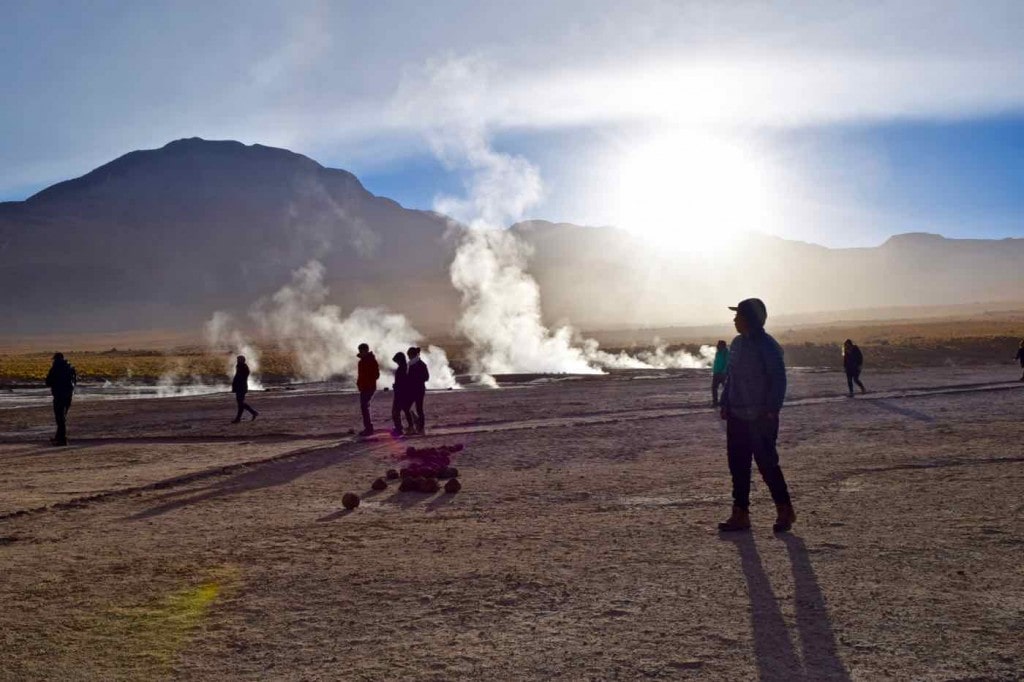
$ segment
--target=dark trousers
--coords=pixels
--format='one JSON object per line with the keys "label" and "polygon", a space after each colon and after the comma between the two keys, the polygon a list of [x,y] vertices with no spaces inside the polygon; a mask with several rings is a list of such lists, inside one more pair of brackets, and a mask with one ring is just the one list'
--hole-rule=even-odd
{"label": "dark trousers", "polygon": [[415,406],[415,415],[416,428],[422,433],[425,428],[425,419],[424,404],[425,392],[418,392],[412,397],[412,401]]}
{"label": "dark trousers", "polygon": [[65,395],[53,395],[53,408],[56,425],[56,433],[54,439],[55,442],[61,444],[66,443],[67,439],[67,417],[72,401],[72,394]]}
{"label": "dark trousers", "polygon": [[234,422],[240,421],[244,411],[247,411],[255,417],[257,413],[254,409],[245,402],[246,392],[236,392],[237,412]]}
{"label": "dark trousers", "polygon": [[369,408],[370,403],[375,393],[375,389],[371,389],[369,390],[360,390],[360,407],[364,426],[364,430],[369,431],[373,429]]}
{"label": "dark trousers", "polygon": [[392,417],[395,430],[399,432],[403,431],[401,416],[404,412],[410,431],[414,428],[414,421],[410,410],[411,406],[408,398],[396,394],[393,398],[392,413]]}
{"label": "dark trousers", "polygon": [[778,431],[778,420],[764,417],[749,421],[731,417],[727,420],[727,444],[728,462],[732,481],[734,505],[742,509],[748,509],[751,477],[752,460],[756,463],[763,479],[769,488],[773,501],[778,504],[789,503],[790,499],[787,485],[780,467],[776,443]]}
{"label": "dark trousers", "polygon": [[860,369],[853,371],[846,371],[846,375],[849,393],[853,394],[853,386],[855,382],[863,392],[865,389],[859,378],[860,376]]}
{"label": "dark trousers", "polygon": [[714,373],[713,376],[712,387],[713,405],[717,406],[719,404],[718,391],[719,387],[724,384],[726,377],[726,373]]}

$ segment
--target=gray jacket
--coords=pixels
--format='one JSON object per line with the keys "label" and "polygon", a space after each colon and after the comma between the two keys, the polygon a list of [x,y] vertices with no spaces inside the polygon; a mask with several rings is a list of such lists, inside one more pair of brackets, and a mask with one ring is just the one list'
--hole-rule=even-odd
{"label": "gray jacket", "polygon": [[760,328],[748,334],[735,337],[731,343],[727,375],[721,406],[731,416],[746,420],[753,420],[767,413],[777,413],[781,410],[787,387],[786,373],[782,349],[775,339]]}

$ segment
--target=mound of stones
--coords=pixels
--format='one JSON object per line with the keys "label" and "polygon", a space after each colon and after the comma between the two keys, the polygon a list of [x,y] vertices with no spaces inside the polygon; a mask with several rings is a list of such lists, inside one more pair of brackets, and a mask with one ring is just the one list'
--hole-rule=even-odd
{"label": "mound of stones", "polygon": [[408,447],[405,453],[405,464],[396,473],[394,469],[387,471],[386,478],[400,478],[399,491],[406,492],[437,493],[441,488],[439,481],[448,481],[444,486],[445,493],[454,494],[462,488],[457,479],[459,472],[457,468],[451,465],[451,456],[464,450],[463,444],[458,444],[424,448]]}

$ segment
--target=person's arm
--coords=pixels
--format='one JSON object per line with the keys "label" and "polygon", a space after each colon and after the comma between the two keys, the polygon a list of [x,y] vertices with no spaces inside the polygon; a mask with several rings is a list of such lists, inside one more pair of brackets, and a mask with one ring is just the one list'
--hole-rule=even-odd
{"label": "person's arm", "polygon": [[764,361],[769,384],[767,400],[767,409],[770,416],[777,417],[782,407],[787,389],[787,380],[783,352],[780,345],[776,342],[766,340],[761,346],[761,350]]}
{"label": "person's arm", "polygon": [[54,382],[54,370],[51,366],[51,369],[49,370],[45,380],[45,385],[48,387],[52,387]]}

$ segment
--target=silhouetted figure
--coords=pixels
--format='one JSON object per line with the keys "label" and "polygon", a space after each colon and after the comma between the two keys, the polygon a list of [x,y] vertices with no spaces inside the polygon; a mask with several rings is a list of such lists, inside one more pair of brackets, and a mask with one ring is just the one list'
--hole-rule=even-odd
{"label": "silhouetted figure", "polygon": [[366,343],[358,345],[358,359],[357,388],[360,395],[360,406],[364,428],[359,435],[363,437],[372,435],[374,431],[370,415],[369,406],[376,389],[376,382],[380,375],[378,362]]}
{"label": "silhouetted figure", "polygon": [[866,389],[860,380],[860,376],[863,363],[863,355],[859,347],[854,344],[851,339],[846,339],[843,345],[843,358],[844,368],[848,384],[849,397],[853,397],[854,393],[853,387],[854,383],[860,388],[861,393],[865,393]]}
{"label": "silhouetted figure", "polygon": [[727,421],[727,449],[734,504],[730,518],[719,524],[720,531],[738,531],[750,528],[749,497],[752,459],[756,463],[777,507],[777,518],[773,527],[776,532],[788,531],[796,518],[776,447],[779,425],[779,413],[783,404],[787,383],[782,347],[763,329],[768,315],[764,303],[755,298],[745,300],[730,309],[736,311],[734,322],[739,335],[732,342],[725,385],[721,403],[721,418]]}
{"label": "silhouetted figure", "polygon": [[1022,377],[1018,380],[1024,382],[1024,340],[1022,340],[1018,349],[1015,359],[1017,359],[1022,369]]}
{"label": "silhouetted figure", "polygon": [[410,410],[412,402],[410,398],[407,361],[404,353],[398,352],[392,357],[397,366],[394,375],[393,394],[392,417],[394,426],[392,434],[396,436],[404,435],[401,417],[405,413],[409,433],[415,432],[415,424]]}
{"label": "silhouetted figure", "polygon": [[725,383],[729,354],[728,346],[724,340],[718,340],[716,348],[716,353],[714,358],[712,370],[713,374],[712,381],[712,386],[713,406],[717,407],[719,403],[718,390],[721,385]]}
{"label": "silhouetted figure", "polygon": [[425,422],[424,401],[426,389],[426,385],[429,380],[429,372],[427,366],[420,356],[421,349],[417,347],[410,347],[407,351],[409,358],[408,377],[410,398],[415,407],[416,430],[422,435],[425,431]]}
{"label": "silhouetted figure", "polygon": [[232,382],[231,390],[235,394],[237,405],[237,413],[235,419],[230,423],[239,423],[244,411],[248,411],[252,416],[250,420],[254,421],[257,417],[259,413],[249,406],[245,400],[248,389],[248,378],[250,374],[250,370],[243,355],[238,355],[236,362],[236,370]]}
{"label": "silhouetted figure", "polygon": [[58,352],[53,355],[53,361],[44,383],[51,389],[56,427],[56,434],[51,440],[51,444],[55,446],[64,446],[68,445],[67,436],[67,417],[72,401],[74,391],[77,384],[77,374],[75,368],[64,358],[63,354]]}

